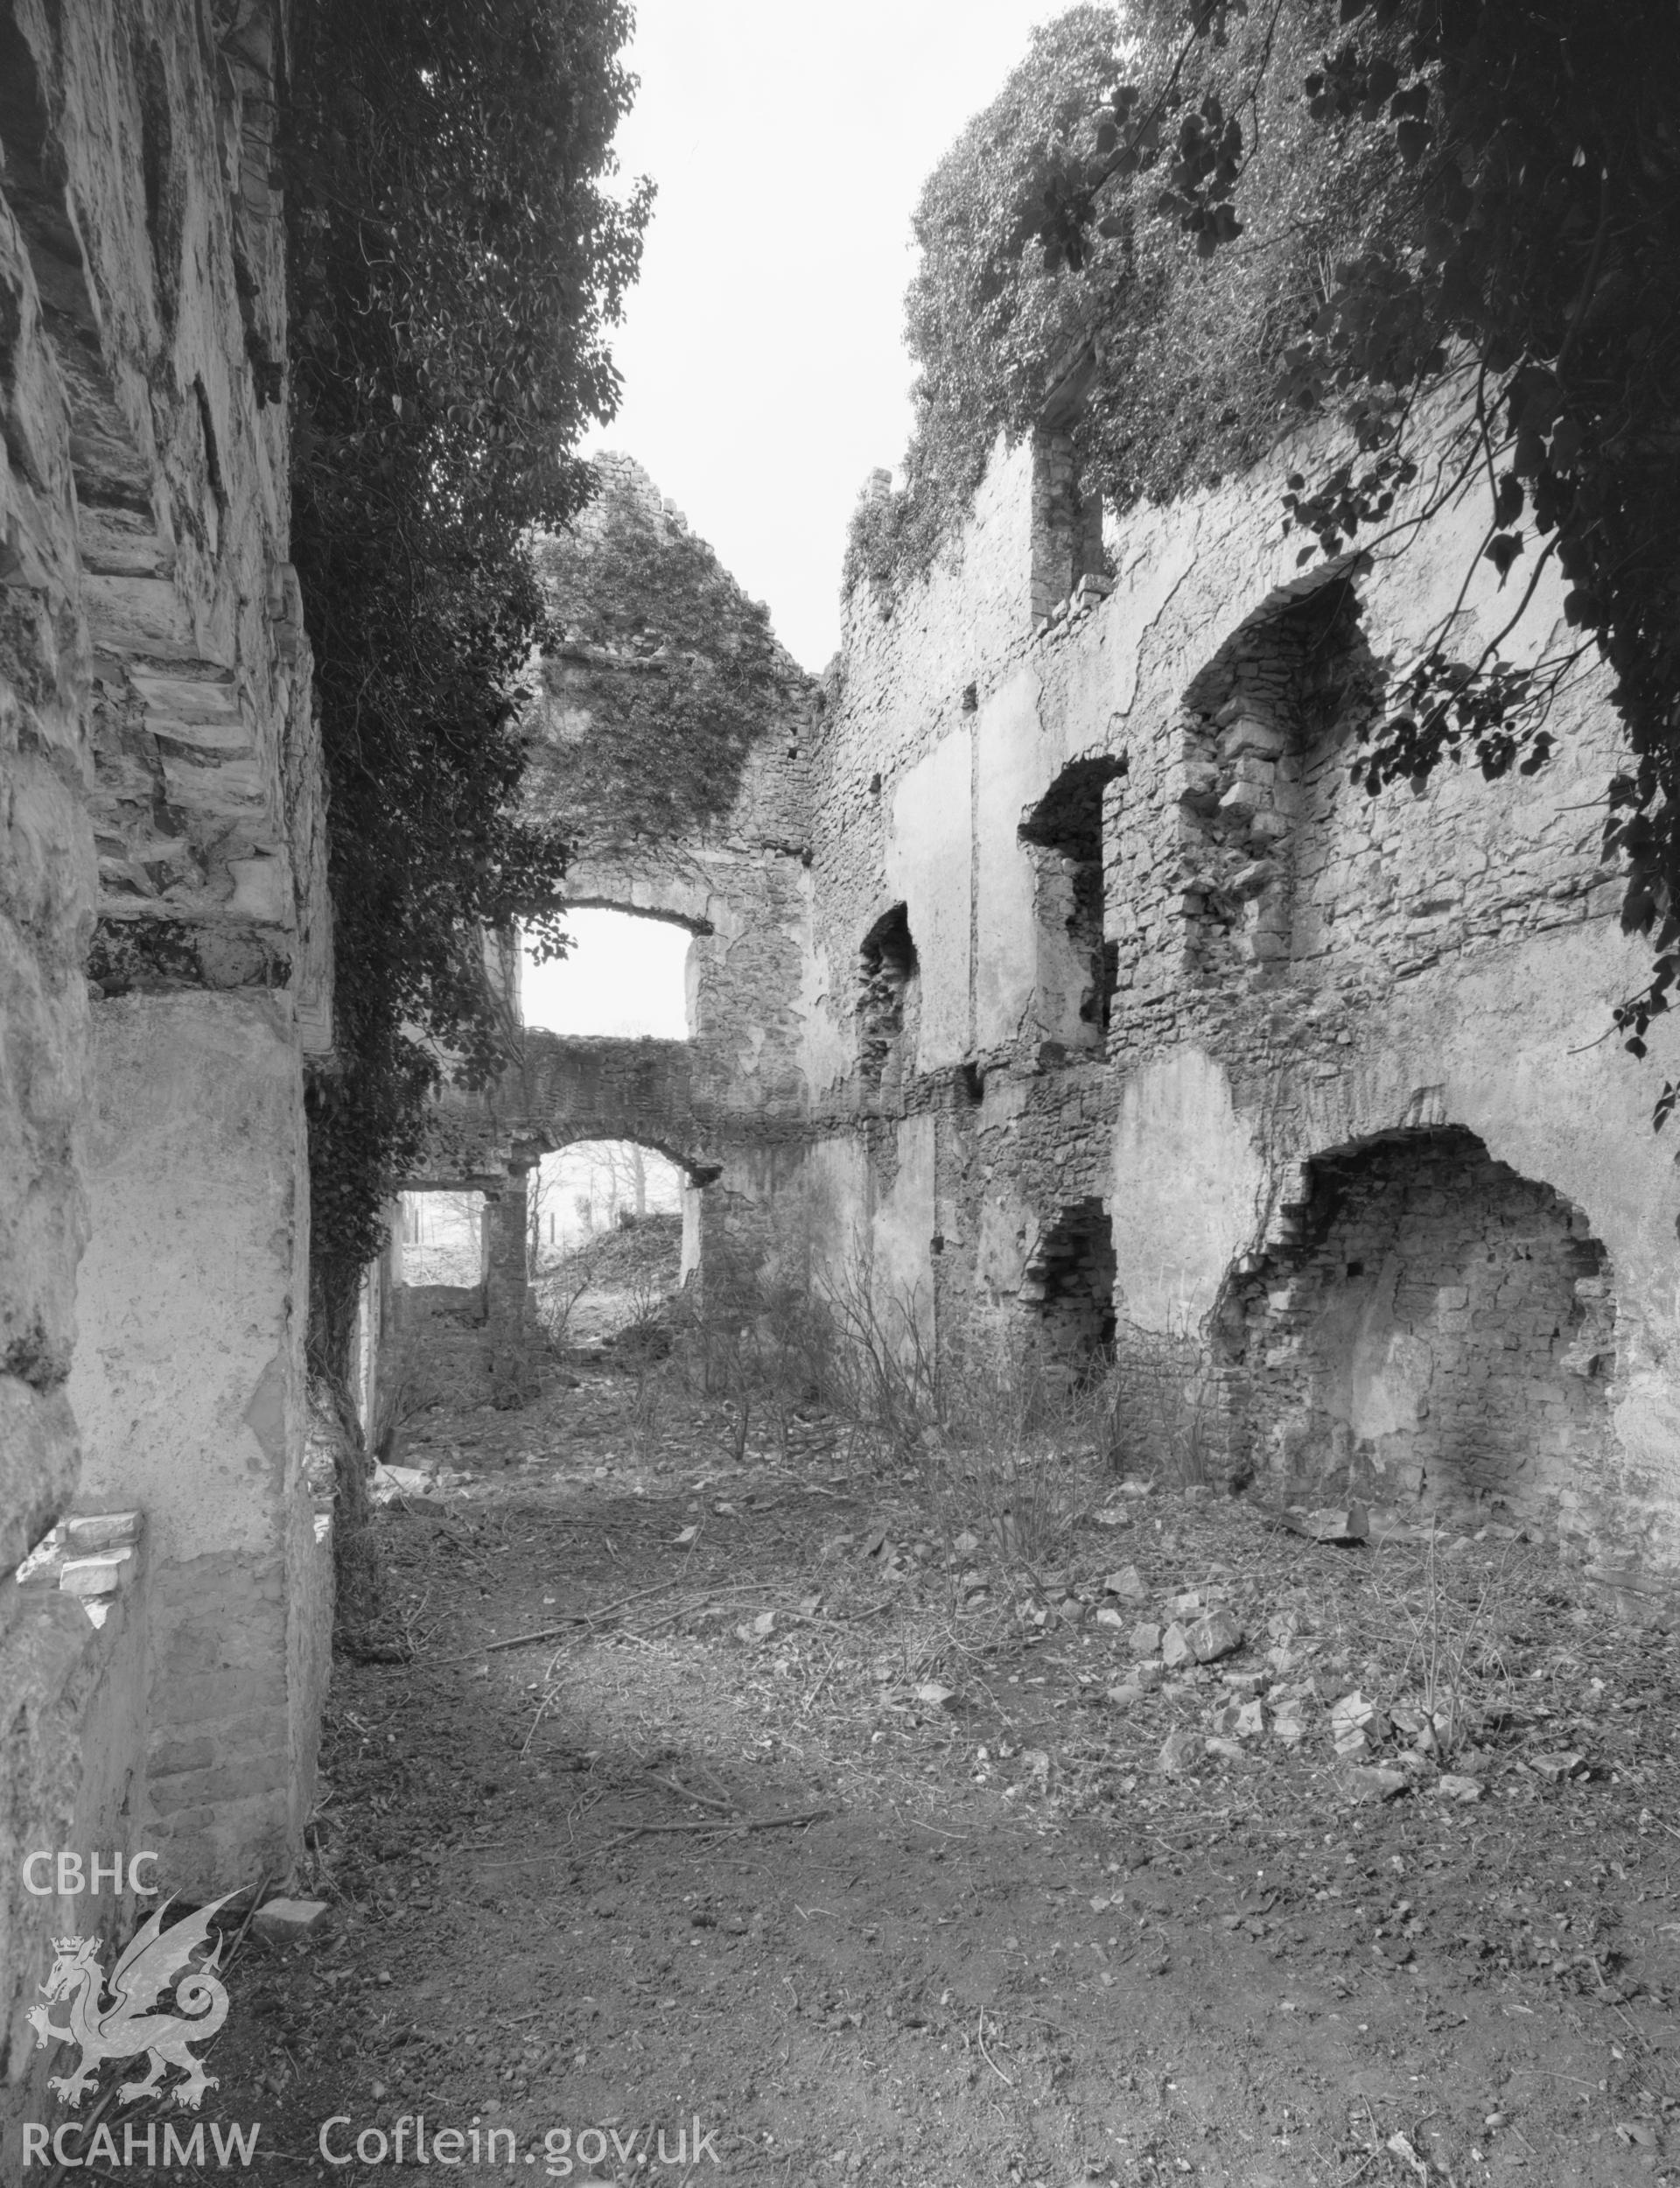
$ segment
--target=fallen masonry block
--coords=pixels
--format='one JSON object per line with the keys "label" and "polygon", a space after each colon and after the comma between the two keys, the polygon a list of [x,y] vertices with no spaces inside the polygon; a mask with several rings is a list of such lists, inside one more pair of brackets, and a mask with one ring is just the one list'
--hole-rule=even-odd
{"label": "fallen masonry block", "polygon": [[1207,1744],[1200,1735],[1186,1730],[1180,1730],[1169,1735],[1164,1743],[1158,1759],[1158,1771],[1166,1775],[1180,1775],[1204,1757]]}
{"label": "fallen masonry block", "polygon": [[1169,1669],[1176,1669],[1194,1661],[1194,1653],[1190,1638],[1182,1626],[1175,1621],[1166,1628],[1160,1643],[1163,1664]]}
{"label": "fallen masonry block", "polygon": [[1228,1692],[1239,1700],[1254,1700],[1266,1693],[1270,1683],[1270,1674],[1264,1672],[1228,1672],[1221,1675]]}
{"label": "fallen masonry block", "polygon": [[1483,1786],[1480,1780],[1466,1774],[1449,1772],[1443,1774],[1437,1782],[1435,1791],[1440,1798],[1465,1804],[1472,1803],[1481,1799]]}
{"label": "fallen masonry block", "polygon": [[1401,1771],[1354,1764],[1342,1766],[1338,1774],[1344,1791],[1352,1801],[1362,1804],[1390,1800],[1409,1791],[1412,1781]]}
{"label": "fallen masonry block", "polygon": [[88,1554],[138,1542],[142,1526],[142,1515],[136,1510],[70,1516],[65,1523],[66,1546],[73,1554]]}
{"label": "fallen masonry block", "polygon": [[1163,1630],[1158,1623],[1140,1623],[1133,1627],[1130,1640],[1130,1645],[1134,1654],[1141,1658],[1154,1657],[1162,1647]]}
{"label": "fallen masonry block", "polygon": [[1189,1630],[1189,1644],[1197,1662],[1206,1663],[1216,1660],[1232,1652],[1242,1645],[1243,1636],[1242,1627],[1228,1609],[1220,1608],[1201,1619]]}
{"label": "fallen masonry block", "polygon": [[1140,1602],[1147,1600],[1150,1591],[1137,1567],[1133,1565],[1117,1570],[1107,1576],[1105,1586],[1107,1592],[1129,1602]]}
{"label": "fallen masonry block", "polygon": [[134,1557],[133,1548],[123,1546],[101,1554],[67,1559],[60,1569],[60,1586],[65,1593],[85,1598],[116,1595],[122,1581],[124,1567]]}
{"label": "fallen masonry block", "polygon": [[1365,1733],[1374,1746],[1387,1736],[1390,1728],[1386,1715],[1356,1689],[1333,1703],[1330,1713],[1332,1735],[1339,1748],[1343,1739],[1357,1732]]}
{"label": "fallen masonry block", "polygon": [[1549,1782],[1558,1783],[1586,1773],[1587,1766],[1584,1755],[1572,1751],[1555,1751],[1536,1755],[1527,1759],[1529,1769]]}
{"label": "fallen masonry block", "polygon": [[253,1918],[253,1927],[262,1935],[278,1944],[294,1942],[318,1932],[331,1911],[329,1903],[279,1897],[265,1904]]}

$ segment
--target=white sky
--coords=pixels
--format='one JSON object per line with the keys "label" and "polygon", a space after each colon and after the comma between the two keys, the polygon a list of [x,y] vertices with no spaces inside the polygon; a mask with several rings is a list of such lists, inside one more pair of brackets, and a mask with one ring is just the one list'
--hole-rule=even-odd
{"label": "white sky", "polygon": [[970,116],[988,102],[1025,50],[1031,27],[1062,11],[1058,0],[638,0],[638,34],[627,58],[642,87],[618,142],[625,174],[650,173],[661,186],[640,278],[612,347],[626,387],[619,416],[592,445],[625,450],[642,464],[752,596],[767,601],[780,638],[808,669],[821,669],[838,645],[837,593],[848,517],[871,468],[899,465],[908,434],[910,367],[902,349],[902,297],[914,267],[908,222],[921,182]]}
{"label": "white sky", "polygon": [[568,912],[564,923],[576,947],[567,959],[537,967],[526,954],[522,967],[522,1011],[524,1025],[567,1034],[683,1038],[686,1034],[685,971],[690,937],[687,930],[667,922],[608,910],[583,908]]}

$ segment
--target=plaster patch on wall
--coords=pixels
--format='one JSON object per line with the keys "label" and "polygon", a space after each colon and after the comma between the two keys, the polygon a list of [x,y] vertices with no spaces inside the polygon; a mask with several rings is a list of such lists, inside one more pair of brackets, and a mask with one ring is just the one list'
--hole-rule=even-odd
{"label": "plaster patch on wall", "polygon": [[1026,809],[1045,791],[1061,755],[1054,740],[1046,733],[1040,712],[1040,678],[1032,663],[1020,664],[980,709],[976,724],[976,1042],[980,1050],[1007,1042],[1020,1032],[1031,1012],[1038,974],[1034,866],[1017,832]]}
{"label": "plaster patch on wall", "polygon": [[843,1082],[855,1063],[855,1038],[836,995],[828,950],[818,945],[806,951],[801,968],[801,983],[793,1006],[802,1028],[798,1061],[812,1095],[819,1098]]}
{"label": "plaster patch on wall", "polygon": [[284,1471],[288,1457],[287,1420],[287,1397],[290,1377],[288,1354],[278,1352],[263,1371],[243,1415],[244,1420],[260,1448],[259,1453],[247,1461],[248,1469],[256,1473],[273,1469],[278,1473]]}
{"label": "plaster patch on wall", "polygon": [[1254,1242],[1264,1210],[1268,1174],[1249,1127],[1237,1117],[1225,1069],[1199,1049],[1186,1048],[1139,1070],[1124,1087],[1114,1132],[1111,1208],[1121,1312],[1138,1328],[1166,1335],[1194,1335],[1210,1313],[1230,1264]]}
{"label": "plaster patch on wall", "polygon": [[926,1070],[958,1062],[970,1048],[973,863],[972,788],[973,740],[968,729],[949,732],[931,752],[906,770],[894,791],[886,875],[889,895],[905,902],[922,974],[921,1016],[918,1064]]}

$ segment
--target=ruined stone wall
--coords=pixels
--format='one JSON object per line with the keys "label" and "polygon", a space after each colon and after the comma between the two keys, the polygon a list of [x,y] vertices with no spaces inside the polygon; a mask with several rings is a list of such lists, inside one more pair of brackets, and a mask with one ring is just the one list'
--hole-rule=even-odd
{"label": "ruined stone wall", "polygon": [[1602,1480],[1611,1449],[1608,1385],[1615,1366],[1615,1314],[1604,1252],[1582,1216],[1551,1189],[1493,1162],[1472,1135],[1450,1129],[1382,1140],[1315,1164],[1312,1198],[1300,1213],[1298,1238],[1277,1242],[1256,1271],[1236,1286],[1219,1338],[1239,1400],[1249,1406],[1248,1439],[1283,1475],[1369,1497],[1399,1490],[1432,1500],[1446,1492],[1490,1497],[1564,1536],[1578,1534],[1589,1486]]}
{"label": "ruined stone wall", "polygon": [[[79,1671],[30,1640],[46,1616],[38,1592],[5,1584],[5,1650],[31,1675],[4,1683],[5,2015],[10,2074],[23,2071],[14,2009],[51,1929],[78,1926],[74,1904],[19,1899],[10,1838],[56,1846],[79,1817],[129,1848],[167,1841],[165,1887],[230,1888],[297,1846],[312,1778],[330,1560],[302,1478],[303,1057],[331,1037],[323,789],[298,588],[288,562],[284,242],[271,145],[284,12],[275,0],[0,0],[0,1006],[8,1055],[0,1105],[0,1573],[66,1510],[141,1506],[152,1547],[122,1657],[134,1691],[115,1709],[97,1648]],[[221,1206],[203,1168],[219,1120],[242,1196]],[[215,1541],[178,1542],[185,1514],[234,1514]],[[200,1553],[232,1561],[219,1587],[198,1588],[191,1564]],[[227,1658],[244,1665],[238,1695],[210,1694]],[[217,1266],[241,1263],[236,1297],[215,1287]],[[185,1425],[207,1380],[214,1420]],[[248,1832],[237,1811],[257,1796],[262,1815]]]}
{"label": "ruined stone wall", "polygon": [[[1652,1086],[1601,1036],[1612,1001],[1640,982],[1641,950],[1618,934],[1619,886],[1597,856],[1603,793],[1619,745],[1603,683],[1588,677],[1553,715],[1558,754],[1540,775],[1491,785],[1448,767],[1425,789],[1369,797],[1350,780],[1350,756],[1388,673],[1449,615],[1479,543],[1474,508],[1448,508],[1404,555],[1300,572],[1278,520],[1284,473],[1322,462],[1328,443],[1294,445],[1252,475],[1166,508],[1105,517],[1106,568],[1066,536],[1069,498],[1053,436],[997,457],[970,521],[928,574],[886,600],[862,584],[850,596],[838,692],[814,745],[813,906],[804,1053],[828,1239],[891,1240],[899,1281],[935,1301],[941,1344],[1031,1339],[1060,1251],[1100,1206],[1111,1237],[1115,1354],[1143,1378],[1171,1364],[1219,1462],[1237,1473],[1330,1464],[1452,1494],[1489,1493],[1567,1536],[1606,1585],[1652,1609],[1670,1604],[1680,1547],[1672,1236],[1680,1189],[1648,1122]],[[1411,1366],[1420,1414],[1404,1433],[1345,1404],[1353,1250],[1333,1224],[1320,1262],[1292,1262],[1348,1158],[1374,1145],[1394,1275],[1382,1342]],[[914,959],[919,1022],[884,1105],[870,948],[899,905]],[[1446,1132],[1461,1156],[1462,1234],[1433,1235],[1399,1177],[1434,1178]],[[1471,654],[1510,611],[1484,565],[1451,627],[1453,649]],[[1509,649],[1529,659],[1560,619],[1544,586]],[[919,1238],[903,1226],[907,1133],[928,1219]],[[1091,827],[1101,855],[1101,945],[1092,937]],[[1586,1238],[1603,1266],[1585,1273],[1570,1258]],[[1046,611],[1047,569],[1072,585]],[[1100,1237],[1074,1259],[1103,1266]]]}
{"label": "ruined stone wall", "polygon": [[[527,794],[533,813],[564,825],[574,847],[565,882],[566,903],[662,919],[689,931],[687,1040],[625,1040],[527,1031],[515,1065],[481,1093],[448,1086],[435,1104],[415,1186],[472,1185],[494,1196],[493,1260],[508,1279],[521,1245],[526,1175],[544,1153],[582,1140],[631,1139],[672,1157],[686,1173],[684,1261],[717,1300],[749,1295],[778,1235],[777,1202],[792,1171],[808,1097],[802,1058],[811,880],[808,866],[809,748],[822,701],[816,684],[776,645],[766,621],[640,469],[622,456],[599,458],[604,490],[567,539],[547,542],[538,557],[562,636],[542,663]],[[501,1381],[530,1336],[522,1293],[509,1280],[492,1285],[485,1346],[494,1378]]]}

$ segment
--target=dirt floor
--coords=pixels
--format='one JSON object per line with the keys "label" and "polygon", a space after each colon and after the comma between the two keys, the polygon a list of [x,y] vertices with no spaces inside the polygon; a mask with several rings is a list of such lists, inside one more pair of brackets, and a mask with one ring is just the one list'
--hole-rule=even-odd
{"label": "dirt floor", "polygon": [[[1550,1553],[1502,1533],[1339,1547],[1306,1539],[1222,1497],[1105,1480],[1072,1462],[1009,1513],[948,1455],[886,1480],[835,1425],[688,1395],[674,1363],[632,1375],[597,1361],[524,1412],[432,1411],[415,1424],[404,1463],[443,1471],[438,1492],[396,1499],[382,1518],[389,1633],[413,1659],[336,1666],[312,1886],[334,1903],[326,1931],[289,1949],[248,1936],[228,1981],[235,2009],[212,2058],[225,2114],[262,2118],[267,2179],[435,2183],[455,2152],[463,2177],[922,2184],[1200,2181],[1233,2184],[1644,2183],[1680,2174],[1680,1901],[1676,1643],[1622,1627],[1579,1595]],[[1448,1786],[1416,1706],[1458,1687]],[[1173,1626],[1220,1655],[1168,1670],[1138,1625]],[[1369,1761],[1337,1757],[1368,1702],[1398,1715],[1364,1722]]]}

